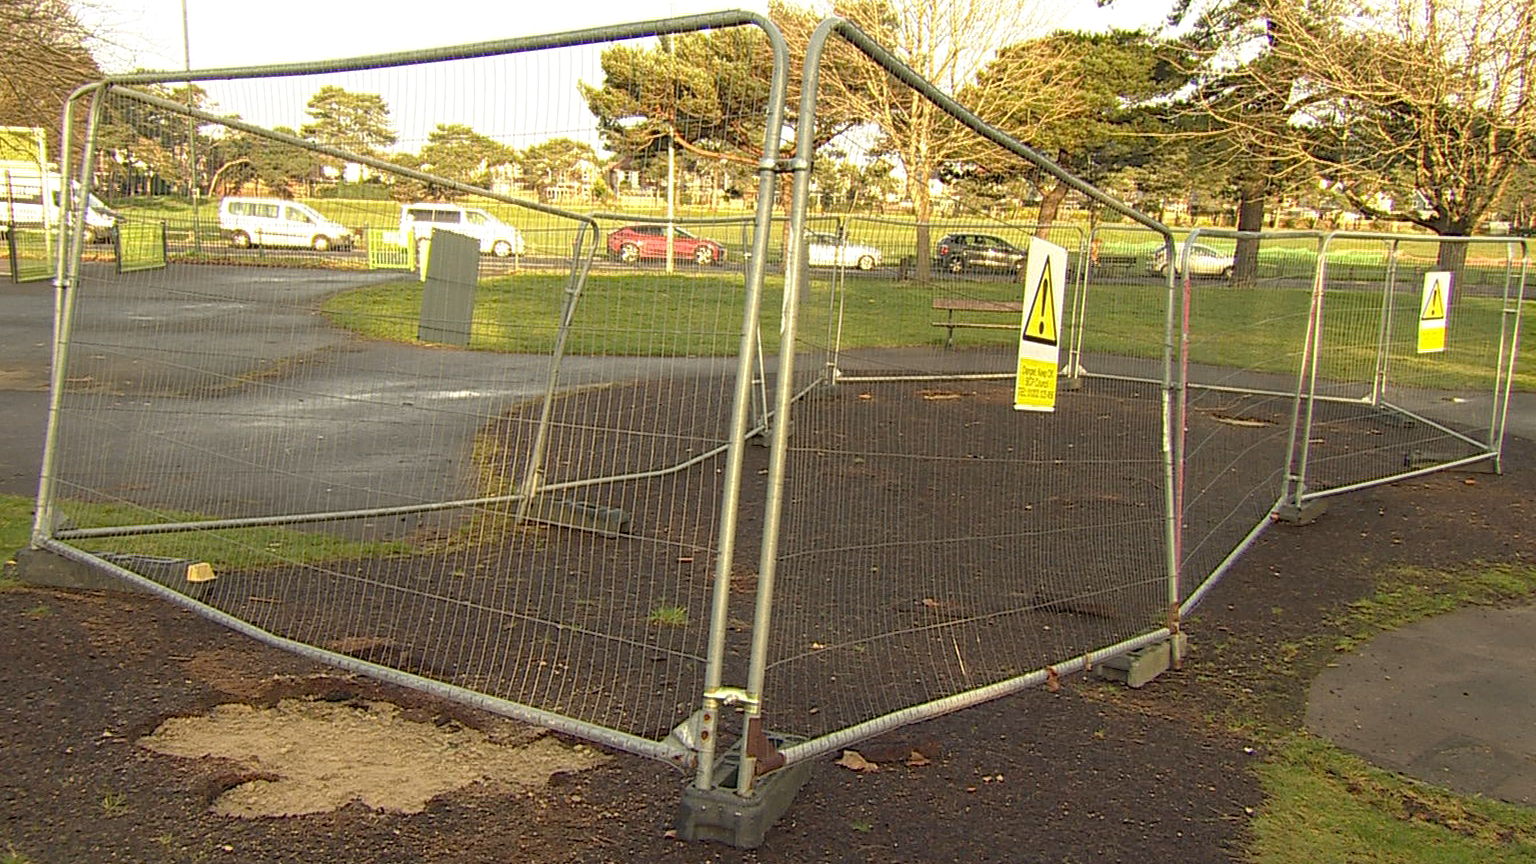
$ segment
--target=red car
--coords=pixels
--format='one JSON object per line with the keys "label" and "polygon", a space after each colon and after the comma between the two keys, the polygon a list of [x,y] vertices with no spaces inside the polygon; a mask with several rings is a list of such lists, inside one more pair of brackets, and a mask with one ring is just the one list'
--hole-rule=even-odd
{"label": "red car", "polygon": [[[628,225],[610,232],[607,239],[607,247],[610,255],[625,263],[635,263],[644,258],[666,258],[666,225],[654,224]],[[725,260],[726,252],[722,245],[712,240],[697,237],[682,229],[673,227],[673,258],[691,260],[700,265],[719,264]]]}

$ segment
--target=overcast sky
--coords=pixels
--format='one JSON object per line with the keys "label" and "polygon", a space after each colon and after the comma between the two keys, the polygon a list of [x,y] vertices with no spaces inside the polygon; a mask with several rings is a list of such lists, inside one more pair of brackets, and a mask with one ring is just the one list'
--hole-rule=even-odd
{"label": "overcast sky", "polygon": [[[734,8],[766,12],[767,0],[560,0],[493,4],[478,0],[380,0],[346,3],[323,0],[259,0],[253,4],[219,0],[185,0],[190,67],[200,69],[292,63],[461,44]],[[577,82],[599,83],[598,50],[585,48],[492,64],[460,63],[456,69],[418,67],[411,73],[359,73],[346,77],[309,77],[254,85],[219,82],[204,83],[218,114],[235,114],[260,125],[297,128],[308,120],[303,110],[311,95],[324,83],[382,95],[389,106],[400,149],[416,151],[439,122],[463,123],[519,148],[562,133],[597,145],[593,121],[578,93]],[[109,73],[137,69],[178,70],[183,68],[183,0],[80,0],[80,17],[108,43],[97,48],[98,59]],[[1062,26],[1087,30],[1144,25],[1157,20],[1169,0],[1117,0],[1112,10],[1099,9],[1093,0],[1062,0]]]}
{"label": "overcast sky", "polygon": [[[223,0],[186,0],[191,67],[206,68],[313,60],[481,41],[692,13],[739,8],[766,13],[767,0],[568,0],[561,2],[486,3],[482,0],[383,0],[367,3],[335,3],[324,0],[260,0],[254,4]],[[178,69],[183,67],[182,0],[102,0],[82,4],[82,16],[109,36],[111,45],[104,59],[110,72],[135,68]],[[1117,0],[1113,9],[1099,9],[1092,0],[1068,0],[1060,5],[1072,8],[1064,25],[1079,29],[1100,29],[1110,26],[1135,26],[1155,21],[1168,6],[1167,0]]]}

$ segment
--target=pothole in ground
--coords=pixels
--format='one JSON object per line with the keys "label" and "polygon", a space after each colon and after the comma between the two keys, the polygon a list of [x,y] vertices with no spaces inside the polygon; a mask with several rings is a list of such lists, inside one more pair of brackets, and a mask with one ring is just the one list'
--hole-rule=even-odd
{"label": "pothole in ground", "polygon": [[288,697],[267,708],[238,703],[220,705],[203,715],[168,719],[138,743],[155,752],[185,758],[230,760],[238,766],[211,802],[216,813],[246,818],[301,815],[333,811],[356,801],[376,810],[398,813],[418,813],[436,796],[474,784],[525,788],[545,785],[553,774],[589,770],[609,758],[583,745],[568,745],[546,734],[522,735],[503,742],[457,722],[424,722],[408,718],[399,706],[383,701],[357,699],[341,702]]}

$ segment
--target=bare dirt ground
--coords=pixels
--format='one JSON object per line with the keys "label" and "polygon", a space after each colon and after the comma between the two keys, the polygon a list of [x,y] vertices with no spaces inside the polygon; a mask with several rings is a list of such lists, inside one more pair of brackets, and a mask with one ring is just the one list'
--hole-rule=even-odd
{"label": "bare dirt ground", "polygon": [[[1187,622],[1195,650],[1186,668],[1135,692],[1070,677],[1059,692],[1033,691],[926,723],[866,752],[892,754],[872,772],[821,762],[786,816],[755,852],[678,841],[669,834],[685,777],[663,766],[625,755],[608,755],[468,709],[344,676],[255,643],[161,602],[142,597],[13,590],[0,595],[0,848],[34,862],[146,861],[399,862],[1227,861],[1239,858],[1249,820],[1264,803],[1250,766],[1265,756],[1262,744],[1233,729],[1231,692],[1247,693],[1264,722],[1298,728],[1309,675],[1278,674],[1277,645],[1326,630],[1340,605],[1370,593],[1375,575],[1394,565],[1456,566],[1472,560],[1528,562],[1536,558],[1536,533],[1528,529],[1536,489],[1536,446],[1511,439],[1503,476],[1454,470],[1337,499],[1324,519],[1308,528],[1271,530]],[[167,754],[172,718],[253,718],[265,707],[320,722],[340,738],[290,732],[272,747],[290,761],[254,758],[254,730],[214,735],[226,745],[193,756]],[[300,769],[343,781],[325,807],[304,805],[300,816],[234,815],[224,794],[251,783],[274,786],[293,782]],[[337,718],[406,735],[374,738],[337,726]],[[457,751],[485,747],[489,755],[461,774]],[[933,759],[906,760],[914,742]]]}

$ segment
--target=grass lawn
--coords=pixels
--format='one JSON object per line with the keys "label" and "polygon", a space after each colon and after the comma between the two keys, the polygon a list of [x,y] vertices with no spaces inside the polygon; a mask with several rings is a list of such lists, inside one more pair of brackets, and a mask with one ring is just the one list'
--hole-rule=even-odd
{"label": "grass lawn", "polygon": [[[409,552],[410,545],[397,542],[357,542],[322,533],[275,527],[243,528],[99,538],[77,542],[84,549],[203,561],[218,569],[230,567],[263,567],[285,562],[315,563],[361,557],[376,557]],[[142,509],[119,505],[65,503],[73,521],[82,527],[135,524],[148,522],[193,521],[207,517],[181,512],[146,514]],[[0,553],[7,558],[29,543],[34,499],[18,496],[0,496]]]}
{"label": "grass lawn", "polygon": [[[1367,762],[1297,730],[1267,728],[1250,715],[1264,712],[1250,697],[1233,692],[1231,721],[1261,729],[1260,738],[1271,738],[1271,756],[1258,768],[1266,800],[1253,822],[1249,857],[1257,864],[1399,864],[1499,864],[1536,861],[1536,811],[1477,797],[1459,795],[1370,766]],[[1376,594],[1337,611],[1327,627],[1341,636],[1309,638],[1304,644],[1280,646],[1277,651],[1292,659],[1274,673],[1309,681],[1336,652],[1357,649],[1372,636],[1465,606],[1536,600],[1536,568],[1473,564],[1449,572],[1413,567],[1397,568],[1380,576]]]}
{"label": "grass lawn", "polygon": [[[574,318],[568,353],[588,355],[647,356],[723,356],[736,351],[744,289],[739,274],[645,273],[590,274]],[[1191,362],[1239,369],[1295,374],[1303,341],[1309,305],[1309,292],[1298,288],[1233,288],[1212,282],[1193,288]],[[1017,301],[1019,288],[1003,279],[931,284],[849,275],[838,313],[843,348],[936,346],[944,336],[930,303],[935,296],[956,296]],[[1447,389],[1491,389],[1500,327],[1500,300],[1475,295],[1459,298],[1447,351],[1436,355],[1416,355],[1417,295],[1400,291],[1394,298],[1392,353],[1403,383]],[[552,349],[567,281],[563,275],[531,273],[483,280],[476,298],[469,347],[474,350],[544,354]],[[1162,356],[1167,290],[1147,284],[1095,283],[1088,301],[1083,347],[1087,352],[1149,358]],[[1348,381],[1368,380],[1374,368],[1380,293],[1339,289],[1328,296],[1320,377]],[[333,296],[322,308],[336,325],[372,337],[407,342],[415,341],[423,286],[412,278]],[[803,302],[800,334],[807,341],[825,340],[831,295],[825,274],[817,274]],[[777,352],[783,281],[772,276],[766,281],[762,306],[762,331],[767,352]],[[1009,330],[956,330],[957,347],[1009,344],[1017,337]],[[1516,389],[1536,389],[1536,369],[1517,371]],[[1075,318],[1069,303],[1066,320]]]}

